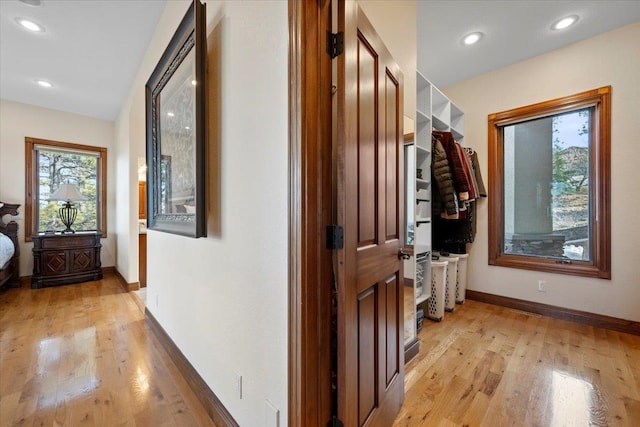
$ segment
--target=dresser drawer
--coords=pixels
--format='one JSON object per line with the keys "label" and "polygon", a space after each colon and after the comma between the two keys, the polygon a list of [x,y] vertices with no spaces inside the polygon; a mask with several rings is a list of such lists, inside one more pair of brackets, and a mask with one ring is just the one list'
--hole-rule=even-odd
{"label": "dresser drawer", "polygon": [[100,240],[94,235],[75,235],[71,236],[65,236],[65,238],[59,238],[43,239],[41,242],[41,249],[62,249],[67,248],[86,247],[95,245]]}

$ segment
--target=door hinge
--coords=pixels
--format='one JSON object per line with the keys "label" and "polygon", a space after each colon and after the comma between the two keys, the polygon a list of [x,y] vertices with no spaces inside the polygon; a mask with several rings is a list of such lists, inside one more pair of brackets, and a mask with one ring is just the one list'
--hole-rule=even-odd
{"label": "door hinge", "polygon": [[332,59],[335,58],[344,52],[344,32],[332,33],[327,30],[327,37],[326,48],[328,53]]}
{"label": "door hinge", "polygon": [[328,427],[344,427],[344,425],[342,421],[340,420],[335,416],[334,416],[328,421],[327,426]]}
{"label": "door hinge", "polygon": [[331,250],[338,249],[343,249],[344,245],[344,232],[342,227],[338,225],[329,225],[326,229],[326,248]]}

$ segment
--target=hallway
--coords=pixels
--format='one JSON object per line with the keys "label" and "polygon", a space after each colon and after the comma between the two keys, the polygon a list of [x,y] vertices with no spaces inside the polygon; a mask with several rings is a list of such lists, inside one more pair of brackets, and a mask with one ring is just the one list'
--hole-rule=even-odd
{"label": "hallway", "polygon": [[0,295],[0,426],[45,426],[213,426],[205,411],[145,322],[143,314],[128,294],[123,291],[115,276],[108,274],[100,281],[34,290],[27,288],[5,290]]}

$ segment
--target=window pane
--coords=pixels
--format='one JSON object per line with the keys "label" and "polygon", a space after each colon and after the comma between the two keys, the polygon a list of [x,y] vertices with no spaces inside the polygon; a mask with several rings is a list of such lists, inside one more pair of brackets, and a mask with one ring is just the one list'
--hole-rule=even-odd
{"label": "window pane", "polygon": [[503,127],[504,159],[504,253],[511,254],[590,261],[591,257],[589,245],[590,236],[589,185],[589,156],[593,111],[592,107],[540,118]]}
{"label": "window pane", "polygon": [[87,200],[74,202],[74,206],[79,210],[73,226],[73,230],[85,231],[98,229],[98,188],[97,175],[99,158],[94,155],[40,149],[37,156],[38,168],[38,194],[37,231],[42,232],[49,230],[60,230],[65,228],[58,215],[58,210],[64,202],[50,201],[50,197],[62,183],[70,183],[75,185]]}

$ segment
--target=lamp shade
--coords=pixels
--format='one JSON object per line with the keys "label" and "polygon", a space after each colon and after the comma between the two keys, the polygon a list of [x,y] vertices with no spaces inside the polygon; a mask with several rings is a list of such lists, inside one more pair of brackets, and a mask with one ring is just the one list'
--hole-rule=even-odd
{"label": "lamp shade", "polygon": [[86,197],[81,194],[75,185],[66,183],[61,185],[54,193],[49,200],[66,201],[75,201],[86,200]]}

